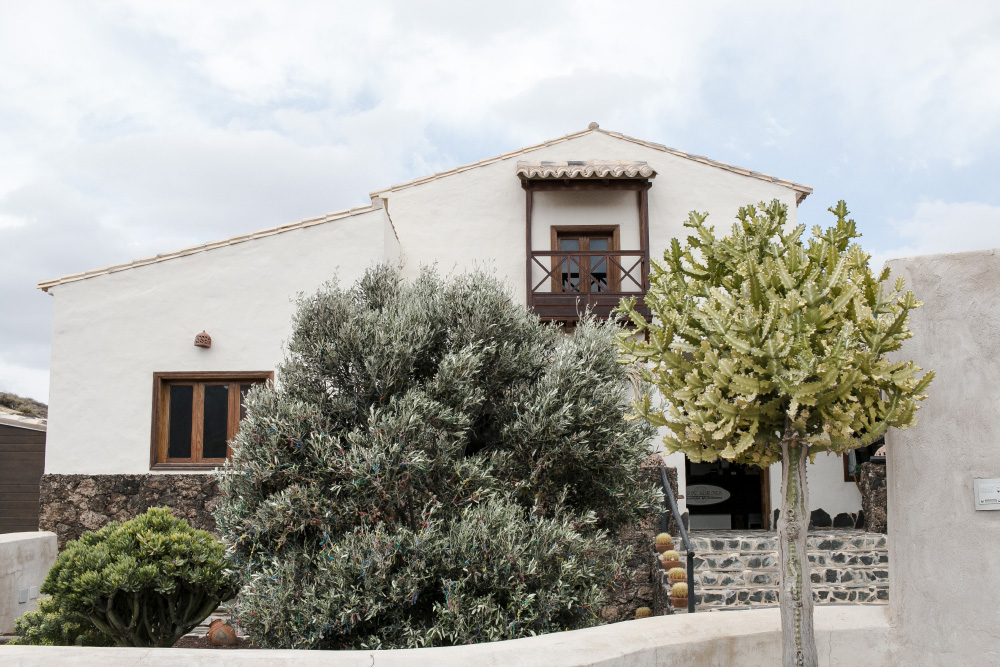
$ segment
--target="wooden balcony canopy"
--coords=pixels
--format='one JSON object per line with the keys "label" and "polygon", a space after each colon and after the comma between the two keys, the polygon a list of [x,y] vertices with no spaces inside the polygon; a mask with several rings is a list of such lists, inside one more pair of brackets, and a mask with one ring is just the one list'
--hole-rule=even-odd
{"label": "wooden balcony canopy", "polygon": [[[588,307],[599,317],[608,317],[622,297],[637,297],[637,309],[649,316],[643,301],[649,286],[649,232],[648,191],[656,172],[646,162],[619,160],[589,160],[585,161],[518,161],[516,171],[526,195],[526,279],[527,305],[543,319],[573,321]],[[623,191],[637,192],[640,249],[579,250],[565,251],[554,248],[532,248],[532,215],[534,192],[559,191]],[[535,274],[536,268],[541,270],[541,280]]]}

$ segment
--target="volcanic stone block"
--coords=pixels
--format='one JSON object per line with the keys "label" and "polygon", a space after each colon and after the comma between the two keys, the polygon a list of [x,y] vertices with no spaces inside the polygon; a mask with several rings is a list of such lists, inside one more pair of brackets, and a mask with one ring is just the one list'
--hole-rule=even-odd
{"label": "volcanic stone block", "polygon": [[859,482],[862,498],[862,507],[865,519],[865,530],[869,532],[887,533],[887,494],[886,465],[867,462],[860,465]]}
{"label": "volcanic stone block", "polygon": [[832,523],[830,515],[827,512],[820,508],[812,511],[810,519],[810,527],[815,528],[822,528],[831,527]]}

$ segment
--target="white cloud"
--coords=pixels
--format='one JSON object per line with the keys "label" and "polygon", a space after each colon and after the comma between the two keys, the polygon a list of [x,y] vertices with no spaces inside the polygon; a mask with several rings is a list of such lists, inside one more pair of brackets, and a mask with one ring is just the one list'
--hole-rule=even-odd
{"label": "white cloud", "polygon": [[[774,0],[749,4],[670,2],[628,3],[519,0],[506,3],[269,1],[155,3],[119,0],[85,3],[41,0],[0,5],[0,310],[22,314],[18,327],[0,321],[0,385],[22,372],[32,377],[45,365],[49,300],[33,288],[35,281],[357,205],[373,189],[601,123],[604,127],[767,171],[756,157],[769,151],[793,155],[813,173],[841,177],[863,159],[897,173],[928,173],[980,164],[1000,150],[1000,83],[992,73],[1000,59],[1000,4],[975,2],[835,3],[821,6]],[[922,248],[934,232],[932,225],[921,237],[901,237],[900,247]],[[12,350],[33,346],[20,365]],[[801,156],[803,144],[829,154]]]}
{"label": "white cloud", "polygon": [[895,235],[896,243],[874,253],[871,263],[872,268],[879,268],[889,259],[920,255],[1000,248],[1000,207],[977,202],[948,203],[941,201],[924,201],[916,204],[912,217],[905,220],[894,220],[889,224]]}

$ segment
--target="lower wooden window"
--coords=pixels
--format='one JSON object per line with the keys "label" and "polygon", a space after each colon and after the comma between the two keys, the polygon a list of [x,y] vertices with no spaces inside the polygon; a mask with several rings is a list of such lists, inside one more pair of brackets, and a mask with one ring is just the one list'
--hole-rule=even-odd
{"label": "lower wooden window", "polygon": [[245,415],[244,397],[252,386],[273,379],[273,373],[269,371],[241,372],[154,373],[152,441],[151,450],[151,469],[171,469],[214,468],[223,463],[232,453],[230,442],[237,433],[240,421]]}

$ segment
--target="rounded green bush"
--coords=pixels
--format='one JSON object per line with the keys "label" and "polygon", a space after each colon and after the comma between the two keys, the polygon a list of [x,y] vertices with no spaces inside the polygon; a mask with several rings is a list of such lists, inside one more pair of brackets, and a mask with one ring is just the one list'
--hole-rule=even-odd
{"label": "rounded green bush", "polygon": [[53,605],[65,613],[84,618],[119,646],[161,647],[170,646],[210,614],[220,602],[234,596],[239,585],[225,558],[222,545],[205,531],[193,529],[186,521],[172,517],[168,508],[150,508],[146,513],[124,523],[113,522],[98,531],[88,532],[68,544],[56,560],[40,590],[53,596]]}
{"label": "rounded green bush", "polygon": [[86,617],[64,610],[55,598],[49,597],[40,600],[36,610],[25,613],[15,621],[15,636],[8,643],[14,645],[73,646],[108,646],[113,644],[110,638],[98,630]]}

